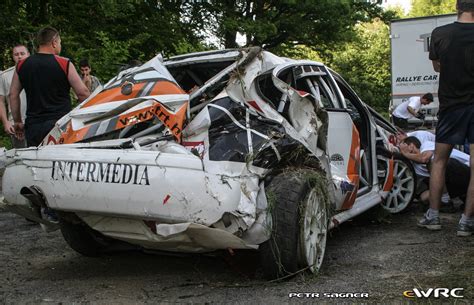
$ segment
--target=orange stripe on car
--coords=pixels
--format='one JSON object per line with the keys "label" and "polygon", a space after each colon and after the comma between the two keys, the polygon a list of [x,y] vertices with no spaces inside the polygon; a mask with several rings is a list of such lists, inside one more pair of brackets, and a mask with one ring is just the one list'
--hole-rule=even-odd
{"label": "orange stripe on car", "polygon": [[[151,95],[179,94],[185,94],[185,92],[178,86],[174,83],[167,80],[157,80],[153,85],[149,92],[143,92],[141,91],[151,82],[143,82],[134,84],[130,82],[124,82],[121,86],[108,89],[102,91],[81,107],[82,108],[93,106],[110,102],[117,101],[125,100],[142,96],[145,93],[146,96]],[[126,86],[130,86],[130,88],[126,88]]]}
{"label": "orange stripe on car", "polygon": [[126,95],[122,94],[122,88],[126,85],[132,83],[124,83],[122,86],[104,90],[95,96],[80,108],[84,108],[97,105],[115,101],[127,100],[136,97],[141,90],[147,84],[145,83],[133,84],[131,93]]}
{"label": "orange stripe on car", "polygon": [[184,91],[178,86],[174,83],[169,81],[161,80],[156,82],[151,91],[148,95],[155,95],[176,94],[186,94],[186,92]]}
{"label": "orange stripe on car", "polygon": [[393,186],[394,176],[393,178],[394,170],[394,161],[392,157],[389,161],[388,165],[387,174],[387,178],[385,182],[383,187],[383,191],[387,192],[391,190]]}
{"label": "orange stripe on car", "polygon": [[[186,118],[188,103],[184,103],[176,112],[173,112],[157,101],[154,105],[141,109],[122,115],[118,116],[117,122],[113,129],[106,131],[109,132],[150,120],[156,117],[169,129],[177,141],[181,142],[181,135]],[[78,142],[84,140],[86,136],[88,138],[95,136],[95,134],[88,135],[88,131],[94,124],[85,127],[78,130],[73,130],[71,124],[69,124],[65,132],[61,136],[61,144],[66,144]]]}
{"label": "orange stripe on car", "polygon": [[67,129],[61,136],[59,142],[61,144],[69,144],[78,142],[84,139],[84,138],[87,133],[87,132],[91,126],[88,126],[78,130],[74,130],[72,129],[72,125],[70,124]]}
{"label": "orange stripe on car", "polygon": [[359,178],[360,156],[360,142],[359,133],[356,127],[353,124],[352,133],[352,139],[350,151],[350,155],[348,164],[347,169],[347,175],[349,180],[354,186],[352,192],[348,193],[345,198],[344,202],[341,208],[344,210],[349,209],[352,207],[356,199],[359,186]]}

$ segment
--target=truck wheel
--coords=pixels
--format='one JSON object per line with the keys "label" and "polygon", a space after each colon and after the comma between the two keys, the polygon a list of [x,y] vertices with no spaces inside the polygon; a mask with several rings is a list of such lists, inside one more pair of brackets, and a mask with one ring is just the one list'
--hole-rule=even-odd
{"label": "truck wheel", "polygon": [[394,156],[393,183],[393,185],[386,199],[382,204],[384,209],[391,213],[400,213],[406,209],[413,199],[416,191],[416,175],[413,167],[410,161],[401,156]]}
{"label": "truck wheel", "polygon": [[273,279],[294,273],[301,269],[308,269],[312,272],[318,271],[322,263],[325,251],[328,226],[328,207],[329,201],[326,181],[324,175],[310,171],[293,171],[280,174],[273,179],[267,190],[267,196],[269,203],[268,213],[271,233],[270,239],[261,245],[260,250],[263,271],[266,278]]}
{"label": "truck wheel", "polygon": [[88,257],[95,257],[100,255],[106,248],[108,244],[104,238],[99,232],[95,231],[83,223],[73,223],[60,219],[60,229],[63,236],[66,242],[72,249],[81,254]]}

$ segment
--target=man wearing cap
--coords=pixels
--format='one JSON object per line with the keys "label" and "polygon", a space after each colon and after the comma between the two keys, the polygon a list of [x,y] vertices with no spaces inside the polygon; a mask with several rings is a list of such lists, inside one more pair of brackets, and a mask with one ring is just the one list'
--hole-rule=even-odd
{"label": "man wearing cap", "polygon": [[[439,102],[438,124],[436,131],[436,141],[433,161],[431,167],[430,192],[430,207],[423,219],[419,221],[418,226],[433,230],[441,229],[439,214],[441,196],[445,182],[446,167],[451,152],[455,144],[463,144],[467,138],[471,151],[474,151],[474,0],[457,0],[456,7],[458,14],[458,18],[456,22],[435,28],[432,33],[429,57],[432,61],[434,70],[441,73],[438,92]],[[458,225],[457,236],[471,236],[474,232],[474,179],[470,179],[467,195],[465,210]],[[474,158],[470,158],[470,177],[474,177]]]}
{"label": "man wearing cap", "polygon": [[433,102],[433,95],[430,93],[425,93],[422,97],[416,96],[411,97],[396,107],[392,114],[392,118],[393,122],[396,126],[401,128],[405,130],[408,128],[408,119],[416,117],[422,119],[424,118],[420,111],[422,105],[427,105]]}

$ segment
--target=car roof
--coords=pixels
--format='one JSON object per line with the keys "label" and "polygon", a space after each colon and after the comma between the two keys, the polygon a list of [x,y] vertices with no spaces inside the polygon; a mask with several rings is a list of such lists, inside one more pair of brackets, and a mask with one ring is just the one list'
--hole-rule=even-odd
{"label": "car roof", "polygon": [[194,63],[215,62],[230,61],[234,61],[240,57],[241,53],[239,49],[226,49],[224,50],[218,50],[199,52],[185,54],[181,55],[173,56],[164,60],[164,66],[171,66],[189,64]]}
{"label": "car roof", "polygon": [[242,51],[246,51],[248,52],[255,51],[259,51],[267,52],[287,61],[302,62],[310,62],[318,65],[325,66],[322,62],[303,60],[303,61],[282,56],[279,56],[270,52],[266,51],[259,47],[248,47],[250,48],[233,49],[215,50],[199,52],[189,53],[170,57],[164,60],[163,64],[168,67],[175,67],[183,65],[202,63],[221,62],[234,61],[238,59],[242,56]]}

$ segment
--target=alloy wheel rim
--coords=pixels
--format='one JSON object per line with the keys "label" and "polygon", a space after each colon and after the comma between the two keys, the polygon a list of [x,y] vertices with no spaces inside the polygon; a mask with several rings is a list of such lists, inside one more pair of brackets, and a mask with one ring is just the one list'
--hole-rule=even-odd
{"label": "alloy wheel rim", "polygon": [[397,213],[403,210],[407,207],[410,202],[412,195],[414,191],[414,179],[413,173],[405,162],[398,160],[394,160],[393,185],[388,195],[386,200],[382,204],[389,212],[393,213]]}
{"label": "alloy wheel rim", "polygon": [[316,190],[312,189],[308,197],[304,210],[304,214],[301,238],[301,243],[302,247],[301,252],[302,256],[301,259],[303,267],[310,266],[310,271],[314,273],[320,269],[324,256],[328,229],[327,220],[327,213],[325,207],[320,202]]}

